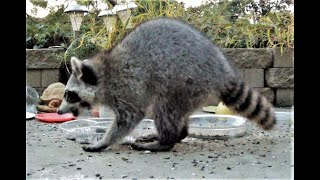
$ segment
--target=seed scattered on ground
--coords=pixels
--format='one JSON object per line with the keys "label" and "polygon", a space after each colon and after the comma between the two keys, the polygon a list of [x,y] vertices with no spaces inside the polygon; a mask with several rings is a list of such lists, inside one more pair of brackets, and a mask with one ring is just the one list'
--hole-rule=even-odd
{"label": "seed scattered on ground", "polygon": [[122,160],[125,161],[129,160],[129,158],[127,157],[122,157]]}

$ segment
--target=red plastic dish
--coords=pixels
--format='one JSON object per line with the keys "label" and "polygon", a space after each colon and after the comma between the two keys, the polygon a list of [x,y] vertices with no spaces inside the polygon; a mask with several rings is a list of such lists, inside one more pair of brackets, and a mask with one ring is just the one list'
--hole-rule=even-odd
{"label": "red plastic dish", "polygon": [[60,115],[56,113],[43,113],[41,114],[36,114],[35,117],[37,119],[44,122],[64,122],[69,121],[75,119],[75,117],[70,113],[68,113]]}

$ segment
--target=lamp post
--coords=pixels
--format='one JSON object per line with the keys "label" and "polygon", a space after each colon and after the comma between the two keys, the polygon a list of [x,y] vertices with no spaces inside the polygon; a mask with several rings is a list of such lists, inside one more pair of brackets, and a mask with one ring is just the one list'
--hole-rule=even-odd
{"label": "lamp post", "polygon": [[122,4],[116,5],[113,7],[113,10],[115,10],[119,17],[121,21],[125,26],[126,24],[126,29],[129,29],[133,27],[131,19],[131,10],[138,7],[137,6],[134,2],[130,2],[126,4]]}
{"label": "lamp post", "polygon": [[81,6],[76,4],[71,4],[65,9],[64,13],[67,13],[69,15],[71,23],[72,23],[72,28],[74,33],[74,37],[75,39],[79,37],[80,35],[80,27],[83,19],[84,13],[87,13],[88,11],[86,7],[85,6]]}
{"label": "lamp post", "polygon": [[117,13],[113,10],[103,10],[99,13],[98,17],[102,17],[104,21],[104,23],[108,30],[108,32],[112,32],[112,31],[114,28],[116,24],[117,19],[116,14]]}

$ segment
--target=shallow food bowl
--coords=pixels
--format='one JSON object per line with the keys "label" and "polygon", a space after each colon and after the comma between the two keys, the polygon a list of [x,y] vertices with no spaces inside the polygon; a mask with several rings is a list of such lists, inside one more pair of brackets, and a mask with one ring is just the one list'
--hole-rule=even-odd
{"label": "shallow food bowl", "polygon": [[277,121],[286,120],[292,120],[294,116],[294,112],[292,111],[290,112],[275,112],[275,116]]}
{"label": "shallow food bowl", "polygon": [[[207,114],[205,115],[196,115],[190,116],[189,137],[201,138],[206,139],[225,139],[242,136],[246,134],[246,127],[245,125],[246,119],[238,116],[228,115],[223,115]],[[111,126],[114,118],[88,118],[86,119],[81,119],[65,122],[59,126],[65,134],[67,139],[74,140],[82,144],[92,144],[97,142],[102,139],[103,136],[106,132]],[[157,133],[155,127],[154,123],[152,119],[143,119],[138,125],[129,135],[124,138],[123,142],[131,142],[135,141],[137,137],[155,133]]]}
{"label": "shallow food bowl", "polygon": [[206,114],[202,114],[200,115],[194,115],[190,116],[189,133],[189,137],[192,137],[206,139],[226,139],[244,136],[246,133],[246,119],[242,117],[238,116],[230,115]]}
{"label": "shallow food bowl", "polygon": [[[62,129],[65,134],[66,138],[71,140],[75,140],[81,144],[92,144],[97,142],[102,139],[103,136],[108,130],[111,126],[114,119],[115,118],[89,118],[85,119],[81,119],[65,122],[59,125],[60,129]],[[135,141],[136,138],[140,136],[144,136],[152,133],[156,133],[155,127],[153,123],[153,120],[149,119],[143,119],[135,129],[134,131],[124,138],[123,142],[131,142]]]}

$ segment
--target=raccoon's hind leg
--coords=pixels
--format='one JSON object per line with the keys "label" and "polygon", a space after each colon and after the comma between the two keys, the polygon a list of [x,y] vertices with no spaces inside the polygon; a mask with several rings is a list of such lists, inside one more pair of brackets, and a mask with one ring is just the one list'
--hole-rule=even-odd
{"label": "raccoon's hind leg", "polygon": [[143,144],[135,143],[134,143],[130,146],[134,149],[139,150],[162,151],[167,151],[171,149],[177,141],[177,140],[179,136],[179,125],[181,118],[180,119],[181,114],[176,112],[174,106],[177,104],[173,103],[164,96],[163,98],[159,97],[154,106],[154,114],[155,112],[154,120],[158,133],[158,141]]}
{"label": "raccoon's hind leg", "polygon": [[[138,137],[135,141],[136,142],[151,142],[159,140],[159,135],[157,134],[149,134],[147,135]],[[188,123],[186,123],[182,128],[182,130],[181,130],[178,142],[179,142],[186,137],[187,137],[188,133]],[[185,122],[188,122],[188,120],[185,120]]]}
{"label": "raccoon's hind leg", "polygon": [[147,135],[138,137],[135,141],[136,142],[147,142],[159,140],[159,138],[158,134],[149,134]]}
{"label": "raccoon's hind leg", "polygon": [[156,125],[158,133],[158,141],[142,144],[134,143],[131,145],[133,149],[139,150],[162,151],[167,151],[171,149],[175,144],[185,138],[188,134],[189,116],[203,101],[207,94],[195,93],[189,93],[185,91],[182,91],[166,97],[167,96],[159,97],[157,100],[154,107],[155,119],[154,121]]}
{"label": "raccoon's hind leg", "polygon": [[144,113],[141,111],[134,111],[132,107],[131,108],[115,110],[116,116],[116,118],[106,134],[105,133],[103,137],[100,141],[93,145],[84,146],[83,149],[85,151],[92,152],[96,152],[100,151],[105,148],[118,142],[131,132],[142,119],[144,117]]}
{"label": "raccoon's hind leg", "polygon": [[189,117],[185,117],[183,118],[188,118],[183,120],[184,124],[182,127],[182,129],[181,129],[179,137],[177,142],[179,142],[188,136],[189,121],[189,119],[188,119]]}

